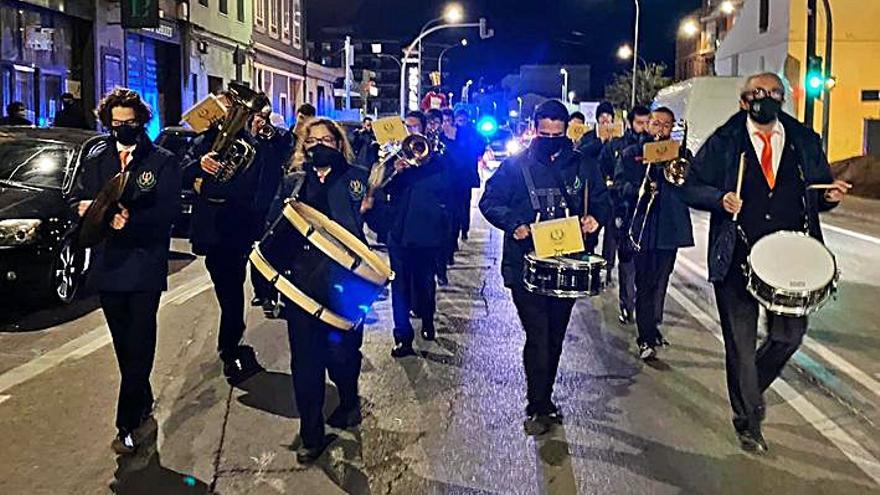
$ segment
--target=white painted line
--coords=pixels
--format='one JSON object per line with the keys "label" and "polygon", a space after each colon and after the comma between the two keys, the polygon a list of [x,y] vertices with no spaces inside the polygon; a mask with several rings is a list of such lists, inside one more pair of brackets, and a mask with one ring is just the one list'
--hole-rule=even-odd
{"label": "white painted line", "polygon": [[[33,378],[51,369],[68,360],[77,359],[84,357],[111,343],[111,337],[106,325],[101,325],[65,344],[4,373],[0,375],[0,393],[4,392],[17,385]],[[165,306],[171,301],[178,300],[182,294],[193,294],[194,289],[205,283],[205,276],[201,276],[169,292],[160,304],[160,309]]]}
{"label": "white painted line", "polygon": [[[876,484],[880,485],[880,462],[866,449],[847,433],[833,420],[820,411],[816,406],[790,386],[784,378],[779,378],[772,384],[772,389],[782,397],[788,404],[820,433],[833,444],[852,462],[873,480]],[[676,287],[670,286],[667,293],[673,298],[707,330],[717,339],[723,343],[718,321],[695,304]]]}
{"label": "white painted line", "polygon": [[[804,337],[803,344],[806,348],[815,353],[823,359],[830,365],[861,385],[873,394],[880,398],[880,382],[824,345],[807,335]],[[705,281],[708,277],[707,271],[701,266],[680,255],[677,260],[688,270],[698,275]]]}
{"label": "white painted line", "polygon": [[875,244],[880,246],[880,238],[838,227],[827,223],[822,223],[822,230],[834,232],[851,237],[867,242]]}
{"label": "white painted line", "polygon": [[12,397],[9,395],[0,395],[0,404],[1,404]]}

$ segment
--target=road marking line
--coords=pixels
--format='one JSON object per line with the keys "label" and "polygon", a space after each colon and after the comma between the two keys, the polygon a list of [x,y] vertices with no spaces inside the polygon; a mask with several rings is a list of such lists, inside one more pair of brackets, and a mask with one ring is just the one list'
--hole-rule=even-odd
{"label": "road marking line", "polygon": [[[65,361],[84,357],[111,343],[111,337],[105,323],[63,345],[27,362],[0,375],[0,393],[4,392],[15,386],[31,379],[59,365]],[[160,304],[160,309],[173,301],[180,299],[181,295],[193,293],[194,289],[205,283],[206,276],[202,276],[169,292]]]}
{"label": "road marking line", "polygon": [[0,395],[0,404],[1,404],[12,397],[9,395]]}
{"label": "road marking line", "polygon": [[[787,381],[781,377],[772,384],[772,389],[784,399],[788,404],[820,433],[833,444],[852,462],[873,480],[876,484],[880,485],[880,462],[866,449],[847,433],[833,420],[820,411],[815,405],[789,385]],[[719,322],[699,307],[681,292],[677,287],[669,286],[668,293],[707,330],[723,344],[723,336],[718,328]]]}
{"label": "road marking line", "polygon": [[852,237],[860,240],[878,245],[880,245],[880,238],[875,237],[832,225],[827,223],[822,223],[823,230],[835,232],[844,235]]}
{"label": "road marking line", "polygon": [[[857,367],[824,345],[820,343],[808,335],[805,335],[803,342],[805,347],[815,353],[831,365],[831,367],[836,369],[843,373],[878,397],[880,397],[880,381],[873,378],[867,373]],[[681,255],[678,260],[685,268],[696,274],[706,280],[708,277],[707,271],[701,266]]]}

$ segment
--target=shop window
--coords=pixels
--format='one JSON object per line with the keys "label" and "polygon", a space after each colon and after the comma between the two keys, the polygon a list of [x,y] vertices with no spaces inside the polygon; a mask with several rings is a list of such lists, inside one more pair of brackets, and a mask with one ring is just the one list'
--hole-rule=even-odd
{"label": "shop window", "polygon": [[254,24],[257,31],[261,32],[265,32],[265,26],[266,0],[255,0],[254,11]]}

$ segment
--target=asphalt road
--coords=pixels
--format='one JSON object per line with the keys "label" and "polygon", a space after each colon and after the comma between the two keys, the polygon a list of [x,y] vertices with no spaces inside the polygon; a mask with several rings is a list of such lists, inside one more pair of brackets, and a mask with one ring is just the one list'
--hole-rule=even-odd
{"label": "asphalt road", "polygon": [[[698,247],[681,253],[667,302],[664,333],[673,344],[655,365],[647,366],[635,357],[635,329],[617,324],[616,290],[577,304],[565,345],[555,397],[566,416],[565,425],[543,439],[523,435],[524,376],[520,359],[524,336],[499,274],[500,238],[474,213],[475,227],[450,275],[452,286],[439,292],[439,339],[434,343],[417,341],[418,357],[391,359],[390,303],[381,301],[366,331],[361,387],[366,421],[356,432],[343,432],[315,467],[299,467],[289,446],[296,437],[298,412],[292,399],[285,325],[250,311],[247,337],[269,371],[233,391],[225,383],[214,351],[218,313],[202,261],[187,254],[187,244],[176,240],[170,291],[163,296],[157,359],[152,380],[157,397],[156,414],[160,426],[155,444],[133,459],[118,459],[110,452],[118,374],[104,321],[93,294],[66,308],[28,310],[7,300],[0,316],[0,494],[107,494],[112,483],[119,493],[180,494],[381,493],[404,494],[737,493],[864,494],[880,491],[880,334],[880,205],[856,200],[851,207],[826,217],[828,244],[835,251],[843,273],[839,297],[814,317],[808,340],[768,397],[769,410],[765,431],[771,450],[765,458],[742,453],[731,430],[714,301],[705,278],[706,217],[694,214]],[[329,388],[327,410],[335,406],[335,391]]]}

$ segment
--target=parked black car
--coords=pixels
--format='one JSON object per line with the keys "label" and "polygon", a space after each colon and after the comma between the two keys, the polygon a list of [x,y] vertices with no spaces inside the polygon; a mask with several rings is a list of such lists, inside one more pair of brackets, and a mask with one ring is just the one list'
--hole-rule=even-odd
{"label": "parked black car", "polygon": [[68,195],[81,168],[82,159],[104,138],[96,132],[72,129],[67,129],[0,126],[0,290],[12,292],[18,297],[29,301],[35,299],[67,303],[73,300],[84,278],[88,265],[89,251],[77,248],[69,233],[77,221],[76,215],[67,202]]}
{"label": "parked black car", "polygon": [[[198,134],[196,131],[185,127],[174,127],[165,127],[155,141],[156,144],[172,152],[180,161],[180,165],[184,167],[183,159],[192,141]],[[182,184],[181,193],[181,210],[173,225],[173,236],[187,238],[188,236],[192,211],[196,194],[193,188],[193,184]]]}

